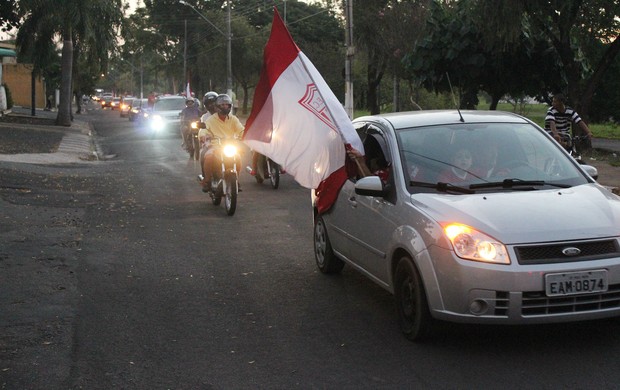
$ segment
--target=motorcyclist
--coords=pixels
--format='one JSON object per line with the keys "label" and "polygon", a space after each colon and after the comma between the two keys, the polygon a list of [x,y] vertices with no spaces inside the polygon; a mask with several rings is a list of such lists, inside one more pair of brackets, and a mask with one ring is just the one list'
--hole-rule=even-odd
{"label": "motorcyclist", "polygon": [[[209,91],[204,95],[203,100],[203,104],[205,111],[199,120],[203,123],[206,123],[207,119],[217,111],[215,105],[218,95],[215,91]],[[199,161],[201,166],[203,176],[204,178],[204,169],[203,165],[204,155],[209,145],[207,141],[208,133],[206,129],[201,127],[198,132],[198,136],[201,148]]]}
{"label": "motorcyclist", "polygon": [[190,156],[193,155],[193,144],[191,138],[191,123],[200,119],[200,110],[196,105],[194,99],[188,98],[186,101],[186,107],[182,111],[180,116],[181,118],[181,133],[183,140],[183,148],[190,153]]}
{"label": "motorcyclist", "polygon": [[[229,138],[241,137],[244,130],[244,126],[236,116],[231,114],[232,106],[232,99],[227,94],[219,94],[215,103],[216,115],[211,115],[205,122],[205,126],[206,130],[211,137],[223,139]],[[204,152],[203,165],[204,178],[201,182],[204,192],[208,192],[210,189],[211,176],[215,168],[215,163],[219,160],[221,151],[211,146]]]}

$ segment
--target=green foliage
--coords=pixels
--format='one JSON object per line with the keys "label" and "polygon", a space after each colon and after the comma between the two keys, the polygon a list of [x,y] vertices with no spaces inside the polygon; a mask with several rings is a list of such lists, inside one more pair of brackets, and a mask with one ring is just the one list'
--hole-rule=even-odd
{"label": "green foliage", "polygon": [[595,91],[592,100],[592,108],[589,114],[590,121],[598,122],[611,121],[620,122],[620,79],[618,76],[620,73],[620,57],[616,57],[609,69],[603,77],[601,82]]}
{"label": "green foliage", "polygon": [[17,0],[2,0],[0,3],[0,31],[9,31],[14,28],[19,27],[20,23],[21,16],[19,13],[19,9],[17,6]]}
{"label": "green foliage", "polygon": [[120,24],[122,17],[122,0],[21,0],[19,6],[26,16],[18,32],[16,41],[19,53],[29,56],[33,63],[35,72],[39,73],[49,65],[51,56],[55,53],[58,36],[62,39],[60,102],[56,123],[68,127],[71,123],[71,101],[74,87],[80,89],[79,80],[74,84],[74,72],[79,75],[81,70],[92,71],[92,66],[80,68],[80,56],[88,58],[88,63],[92,62],[103,66],[110,52],[116,45],[116,27]]}
{"label": "green foliage", "polygon": [[[526,117],[539,125],[539,126],[544,127],[544,119],[549,106],[545,104],[526,104],[516,109],[514,105],[509,103],[500,103],[497,108],[500,111],[514,112],[518,114]],[[588,124],[589,127],[595,137],[603,138],[620,139],[620,125],[612,122],[593,122]],[[487,109],[488,107],[481,106],[480,104],[479,109]]]}

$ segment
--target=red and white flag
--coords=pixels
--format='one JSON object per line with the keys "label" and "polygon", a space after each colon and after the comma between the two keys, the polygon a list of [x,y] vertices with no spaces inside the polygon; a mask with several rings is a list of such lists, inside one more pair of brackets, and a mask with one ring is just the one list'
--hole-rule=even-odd
{"label": "red and white flag", "polygon": [[264,61],[259,82],[255,91],[252,111],[246,123],[244,141],[252,149],[270,158],[284,167],[288,173],[292,175],[299,184],[307,188],[316,189],[317,201],[320,211],[328,209],[336,198],[339,190],[346,179],[345,164],[346,159],[345,144],[349,144],[363,153],[363,145],[343,107],[312,63],[296,45],[275,7],[271,33],[264,50]]}

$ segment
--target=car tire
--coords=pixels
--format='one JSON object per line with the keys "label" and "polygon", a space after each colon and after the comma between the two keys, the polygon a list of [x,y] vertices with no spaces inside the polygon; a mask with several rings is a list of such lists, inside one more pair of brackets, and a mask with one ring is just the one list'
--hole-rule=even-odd
{"label": "car tire", "polygon": [[394,275],[394,292],[400,327],[406,338],[412,341],[419,341],[430,336],[430,332],[434,321],[429,310],[427,298],[420,275],[411,258],[404,256],[398,262]]}
{"label": "car tire", "polygon": [[339,273],[343,268],[345,264],[341,259],[337,258],[333,251],[328,235],[325,223],[322,217],[318,217],[315,219],[314,230],[314,248],[316,265],[322,273],[326,274]]}

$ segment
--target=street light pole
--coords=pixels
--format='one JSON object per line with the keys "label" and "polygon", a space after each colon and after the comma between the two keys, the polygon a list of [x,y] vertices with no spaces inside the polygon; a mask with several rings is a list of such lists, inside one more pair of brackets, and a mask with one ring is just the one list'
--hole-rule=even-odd
{"label": "street light pole", "polygon": [[232,57],[231,48],[231,42],[232,38],[231,27],[231,9],[230,0],[227,0],[227,15],[228,13],[227,22],[227,63],[227,93],[232,99],[232,66],[231,55]]}
{"label": "street light pole", "polygon": [[231,29],[231,11],[230,0],[227,0],[227,33],[225,33],[215,25],[205,16],[201,13],[192,5],[182,0],[178,0],[180,4],[185,5],[189,7],[203,19],[213,27],[222,35],[227,38],[227,87],[227,93],[232,99],[232,63],[231,42],[232,38]]}

